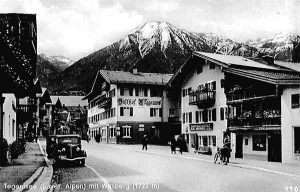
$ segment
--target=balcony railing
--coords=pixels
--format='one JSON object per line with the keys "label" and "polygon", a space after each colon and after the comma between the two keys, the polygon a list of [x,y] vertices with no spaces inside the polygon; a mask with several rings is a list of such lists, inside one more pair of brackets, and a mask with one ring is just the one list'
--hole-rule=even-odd
{"label": "balcony railing", "polygon": [[238,118],[228,119],[228,129],[231,130],[241,129],[248,130],[248,129],[253,130],[269,130],[280,129],[281,125],[281,119],[279,115],[278,117],[268,118]]}
{"label": "balcony railing", "polygon": [[238,90],[233,92],[229,92],[226,94],[227,98],[227,102],[228,104],[233,103],[246,101],[261,100],[259,99],[273,98],[278,96],[274,93],[273,94],[271,93],[263,95],[264,94],[258,94],[254,92],[255,91],[248,89],[250,90]]}
{"label": "balcony railing", "polygon": [[108,97],[109,98],[102,99],[102,100],[98,102],[98,108],[110,108],[111,107],[111,103],[112,99]]}
{"label": "balcony railing", "polygon": [[198,105],[198,107],[204,108],[209,107],[214,105],[215,101],[215,92],[214,90],[204,89],[203,90],[199,90],[193,91],[189,93],[189,104],[192,105]]}

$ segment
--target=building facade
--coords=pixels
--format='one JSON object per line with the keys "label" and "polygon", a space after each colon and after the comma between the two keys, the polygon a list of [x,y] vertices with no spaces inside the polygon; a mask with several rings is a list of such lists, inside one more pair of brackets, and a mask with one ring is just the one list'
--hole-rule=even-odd
{"label": "building facade", "polygon": [[181,99],[182,121],[182,131],[186,136],[190,149],[194,150],[194,148],[204,151],[209,147],[213,152],[216,147],[223,147],[223,142],[225,137],[230,136],[231,156],[237,158],[253,159],[267,161],[287,162],[299,159],[299,114],[297,113],[299,109],[299,81],[300,73],[295,70],[273,64],[255,62],[246,58],[235,56],[230,56],[199,52],[195,52],[180,68],[172,78],[168,84],[169,89],[176,89],[182,91]]}
{"label": "building facade", "polygon": [[7,139],[8,145],[17,139],[17,129],[16,122],[17,118],[16,111],[16,98],[14,94],[3,94],[3,96],[5,99],[3,106],[3,127],[4,125],[3,137]]}
{"label": "building facade", "polygon": [[88,116],[89,132],[92,139],[99,133],[103,142],[114,143],[141,143],[143,136],[146,134],[151,142],[156,143],[167,142],[170,136],[171,130],[178,134],[180,133],[178,126],[180,124],[174,124],[175,120],[168,125],[169,115],[169,111],[173,112],[171,116],[175,118],[175,111],[170,110],[170,103],[165,90],[165,86],[172,75],[168,74],[146,73],[130,72],[112,71],[100,70],[97,75],[91,92],[85,98],[89,101]]}

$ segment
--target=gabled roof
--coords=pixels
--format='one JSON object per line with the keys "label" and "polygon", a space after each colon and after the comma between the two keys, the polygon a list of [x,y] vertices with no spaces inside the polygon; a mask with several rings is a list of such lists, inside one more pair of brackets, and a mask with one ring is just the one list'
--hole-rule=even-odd
{"label": "gabled roof", "polygon": [[192,53],[197,56],[199,56],[203,58],[220,64],[224,66],[225,65],[230,66],[235,65],[247,67],[252,67],[265,69],[280,70],[280,69],[275,67],[260,63],[240,56],[227,55],[215,54],[213,53],[197,52]]}
{"label": "gabled roof", "polygon": [[136,74],[129,72],[120,71],[116,71],[100,70],[100,73],[108,83],[118,83],[135,84],[154,85],[166,85],[168,81],[169,81],[173,74],[152,73],[141,73],[139,72]]}
{"label": "gabled roof", "polygon": [[280,61],[276,60],[273,62],[277,65],[284,67],[300,72],[300,63],[288,62]]}
{"label": "gabled roof", "polygon": [[176,71],[175,75],[171,78],[167,85],[167,86],[172,87],[173,84],[177,85],[177,84],[182,82],[184,78],[190,71],[195,69],[195,60],[200,58],[208,60],[221,66],[223,71],[246,77],[255,79],[275,84],[300,84],[300,73],[294,70],[284,69],[281,67],[276,67],[276,65],[272,66],[265,64],[256,62],[252,60],[239,56],[223,55],[210,53],[200,52],[193,52],[193,53],[180,68]]}
{"label": "gabled roof", "polygon": [[79,106],[77,105],[83,106],[87,106],[88,104],[88,102],[82,100],[83,96],[66,96],[58,95],[60,96],[54,95],[56,96],[52,95],[50,96],[53,103],[54,101],[54,103],[59,99],[62,105],[69,106]]}
{"label": "gabled roof", "polygon": [[135,74],[130,72],[119,71],[101,70],[100,69],[97,74],[95,79],[91,90],[83,99],[86,99],[93,95],[94,90],[97,85],[98,79],[102,78],[107,82],[111,84],[130,84],[137,85],[135,84],[146,85],[166,85],[171,78],[173,74],[152,73],[143,73],[139,72]]}

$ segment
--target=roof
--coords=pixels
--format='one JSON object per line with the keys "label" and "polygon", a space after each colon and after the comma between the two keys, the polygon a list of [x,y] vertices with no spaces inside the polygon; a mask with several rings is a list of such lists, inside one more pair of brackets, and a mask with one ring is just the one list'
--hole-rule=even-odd
{"label": "roof", "polygon": [[100,74],[104,77],[104,79],[110,83],[118,83],[137,84],[157,85],[166,85],[168,81],[169,81],[173,74],[152,73],[142,73],[138,72],[137,74],[130,73],[132,72],[116,71],[100,70]]}
{"label": "roof", "polygon": [[89,103],[85,100],[82,100],[84,96],[55,96],[52,95],[50,96],[53,103],[56,103],[58,99],[59,98],[62,105],[69,106],[79,106],[77,105],[83,106],[87,106],[88,104]]}
{"label": "roof", "polygon": [[243,76],[254,79],[267,82],[274,84],[280,84],[284,85],[291,84],[299,84],[300,82],[300,73],[296,72],[288,71],[282,71],[266,70],[250,68],[228,68],[223,71],[228,72],[237,75]]}
{"label": "roof", "polygon": [[153,73],[144,73],[138,72],[135,74],[130,72],[120,71],[100,70],[97,74],[95,79],[91,90],[83,99],[86,99],[92,96],[96,85],[99,78],[103,78],[106,81],[111,84],[127,84],[154,85],[166,85],[173,75],[173,74]]}
{"label": "roof", "polygon": [[252,60],[239,56],[223,55],[210,53],[200,52],[194,52],[186,61],[176,72],[174,76],[172,77],[168,83],[168,87],[174,87],[172,86],[182,82],[185,74],[189,73],[193,68],[195,61],[194,60],[198,58],[202,58],[223,66],[222,70],[226,72],[232,73],[238,75],[256,79],[267,82],[277,84],[300,84],[300,73],[294,70],[288,70],[291,68],[284,69],[281,67],[276,67],[277,63],[276,62],[274,67],[266,64],[256,62]]}
{"label": "roof", "polygon": [[222,63],[223,64],[230,66],[231,65],[237,65],[247,67],[252,67],[265,69],[280,70],[279,68],[278,68],[254,61],[240,56],[226,55],[216,54],[212,53],[198,52],[194,52],[193,54],[198,56],[202,56],[202,58],[213,61]]}
{"label": "roof", "polygon": [[280,61],[276,60],[275,59],[274,64],[284,67],[300,72],[300,63],[288,62]]}

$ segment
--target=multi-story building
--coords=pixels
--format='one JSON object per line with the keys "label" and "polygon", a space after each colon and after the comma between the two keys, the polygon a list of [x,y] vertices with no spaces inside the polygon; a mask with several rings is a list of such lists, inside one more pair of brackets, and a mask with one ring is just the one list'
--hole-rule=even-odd
{"label": "multi-story building", "polygon": [[[0,114],[6,114],[0,117],[0,138],[6,138],[11,142],[17,138],[18,134],[18,129],[11,129],[12,125],[16,128],[16,121],[18,121],[16,115],[16,108],[11,108],[17,105],[17,98],[30,95],[34,89],[34,83],[37,53],[36,48],[37,39],[36,32],[36,15],[28,14],[0,14],[0,72],[1,80],[6,83],[1,83],[0,96],[1,96],[0,103]],[[11,95],[6,93],[14,94],[14,96]],[[8,101],[8,104],[4,103]],[[14,105],[11,105],[13,101]]]}
{"label": "multi-story building", "polygon": [[179,120],[176,116],[175,109],[170,108],[170,101],[166,96],[165,86],[171,77],[171,74],[145,73],[141,73],[136,70],[132,72],[99,70],[90,93],[83,99],[88,99],[88,116],[89,132],[92,139],[97,134],[101,134],[102,142],[117,143],[140,143],[146,133],[151,142],[159,143],[163,142],[167,143],[167,140],[170,139],[170,133],[179,134],[180,132],[178,124],[174,123]]}
{"label": "multi-story building", "polygon": [[188,139],[189,147],[206,146],[213,148],[216,146],[222,147],[224,137],[229,131],[233,157],[239,158],[256,159],[268,161],[279,161],[286,162],[299,159],[300,135],[299,121],[300,79],[300,73],[290,69],[272,64],[254,62],[252,60],[237,56],[230,56],[199,52],[195,52],[176,73],[169,83],[170,87],[181,87],[182,91],[181,104],[182,112],[184,117],[182,123],[182,132],[186,134]]}

